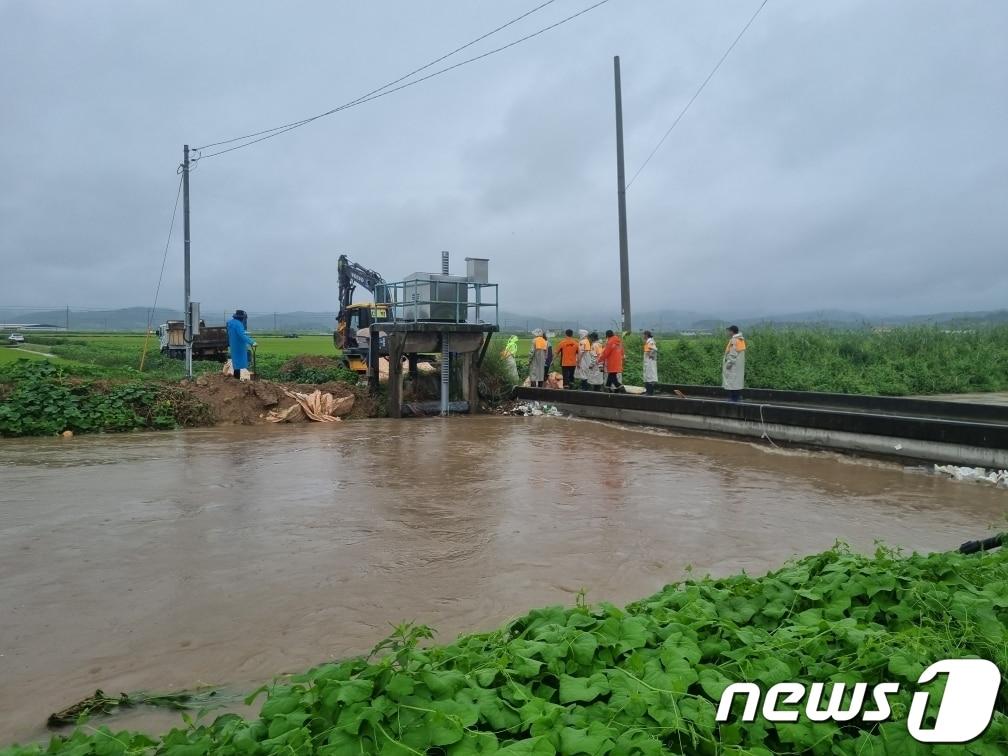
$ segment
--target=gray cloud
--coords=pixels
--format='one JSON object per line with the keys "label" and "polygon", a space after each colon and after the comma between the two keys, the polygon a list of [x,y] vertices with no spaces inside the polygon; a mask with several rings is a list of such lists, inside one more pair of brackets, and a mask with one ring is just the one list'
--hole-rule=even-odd
{"label": "gray cloud", "polygon": [[[1004,307],[1008,286],[1005,266],[1008,97],[1008,6],[1000,3],[919,1],[820,3],[772,0],[699,99],[629,190],[632,293],[636,310],[669,308],[728,314],[834,308],[900,313]],[[334,259],[342,251],[391,278],[438,266],[439,250],[452,249],[458,270],[465,255],[487,256],[507,310],[548,313],[619,312],[611,55],[622,55],[628,174],[632,175],[758,3],[672,3],[665,0],[615,0],[590,14],[512,50],[237,153],[203,160],[193,175],[193,293],[206,304],[257,310],[335,308]],[[0,304],[114,306],[149,303],[161,260],[183,141],[200,144],[297,119],[352,98],[527,9],[529,0],[480,4],[458,1],[258,6],[242,3],[68,3],[40,0],[0,3],[0,99],[0,161],[5,189],[0,194]],[[499,36],[503,42],[584,7],[574,0],[561,0]],[[172,245],[162,304],[181,299],[181,224]]]}

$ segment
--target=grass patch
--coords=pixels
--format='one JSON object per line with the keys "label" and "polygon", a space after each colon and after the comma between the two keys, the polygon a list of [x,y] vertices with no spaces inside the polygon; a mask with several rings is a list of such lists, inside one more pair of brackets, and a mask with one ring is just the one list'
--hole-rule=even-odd
{"label": "grass patch", "polygon": [[48,351],[46,347],[28,345],[27,348],[36,351],[26,351],[25,345],[13,348],[4,346],[0,346],[0,365],[11,364],[16,363],[19,359],[32,360],[41,360],[52,359],[34,352],[39,351]]}

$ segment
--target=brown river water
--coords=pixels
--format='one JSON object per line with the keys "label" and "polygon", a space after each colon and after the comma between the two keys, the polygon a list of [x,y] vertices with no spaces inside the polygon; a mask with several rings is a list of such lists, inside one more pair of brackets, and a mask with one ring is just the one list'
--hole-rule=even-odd
{"label": "brown river water", "polygon": [[[557,418],[482,417],[225,429],[0,442],[0,744],[43,737],[45,717],[95,691],[172,690],[214,683],[245,691],[278,675],[367,650],[402,619],[432,624],[443,641],[465,631],[485,630],[539,605],[572,604],[582,588],[591,600],[627,604],[685,576],[685,566],[717,575],[773,569],[789,558],[829,548],[838,537],[867,552],[877,539],[912,550],[943,550],[988,533],[1008,513],[1008,492],[911,472],[901,466],[812,452],[783,452],[751,444]],[[179,715],[140,713],[114,719],[112,725],[163,729]]]}

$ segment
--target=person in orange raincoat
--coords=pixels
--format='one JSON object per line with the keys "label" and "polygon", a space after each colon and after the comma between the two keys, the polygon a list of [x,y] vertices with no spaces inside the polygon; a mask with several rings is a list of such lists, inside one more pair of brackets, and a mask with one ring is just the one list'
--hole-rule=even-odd
{"label": "person in orange raincoat", "polygon": [[607,342],[598,360],[604,364],[607,375],[605,388],[611,392],[626,393],[621,381],[623,366],[624,349],[621,339],[611,330],[606,330]]}

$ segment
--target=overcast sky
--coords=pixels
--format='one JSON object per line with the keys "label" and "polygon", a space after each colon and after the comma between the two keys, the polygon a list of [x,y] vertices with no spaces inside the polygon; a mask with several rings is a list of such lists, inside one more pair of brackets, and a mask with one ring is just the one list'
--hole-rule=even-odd
{"label": "overcast sky", "polygon": [[[771,1],[628,192],[631,289],[634,310],[681,309],[727,317],[826,308],[903,314],[1005,307],[1008,288],[1008,4],[999,0]],[[620,312],[612,56],[621,55],[627,173],[633,175],[759,4],[756,0],[611,0],[595,10],[523,44],[448,74],[233,153],[202,160],[192,176],[192,296],[208,306],[264,311],[336,309],[335,259],[342,252],[394,281],[413,271],[439,270],[442,248],[453,253],[453,272],[464,273],[464,256],[487,257],[505,310],[548,315]],[[357,97],[509,20],[543,0],[405,0],[299,3],[0,0],[0,305],[150,306],[176,194],[183,143],[202,145],[309,116]],[[456,57],[461,59],[508,42],[589,6],[594,0],[559,0]],[[182,305],[182,251],[180,210],[159,304]]]}

